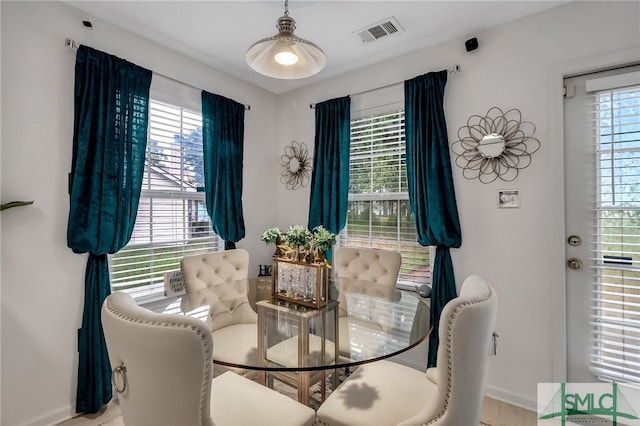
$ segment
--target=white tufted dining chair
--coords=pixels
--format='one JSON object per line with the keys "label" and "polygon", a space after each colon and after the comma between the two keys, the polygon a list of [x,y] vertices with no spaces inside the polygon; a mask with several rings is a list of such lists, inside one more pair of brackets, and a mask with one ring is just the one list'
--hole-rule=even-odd
{"label": "white tufted dining chair", "polygon": [[116,292],[106,298],[101,311],[101,316],[110,363],[113,370],[113,382],[117,392],[124,422],[128,425],[219,425],[294,426],[314,424],[315,411],[287,397],[230,371],[212,380],[213,374],[212,354],[215,343],[209,328],[205,322],[188,316],[158,314],[141,307],[126,293]]}
{"label": "white tufted dining chair", "polygon": [[[248,365],[258,365],[257,358],[257,314],[252,308],[248,299],[248,274],[249,254],[244,248],[184,257],[181,261],[181,266],[186,292],[182,299],[181,310],[186,313],[199,306],[209,306],[208,321],[216,344],[213,349],[214,359],[233,364],[244,363]],[[290,341],[269,349],[269,359],[289,367],[297,366],[298,362],[297,352],[293,357],[286,349]],[[291,386],[298,386],[299,374],[275,375],[275,377]],[[252,378],[256,374],[256,370],[245,370],[220,365],[219,370],[229,370]],[[312,337],[310,344],[313,352],[319,352],[320,343]],[[322,379],[323,375],[317,373],[310,376],[310,383],[313,385]],[[294,336],[289,340],[296,343],[298,338]],[[331,353],[330,347],[326,352]]]}
{"label": "white tufted dining chair", "polygon": [[389,309],[388,301],[394,301],[400,298],[400,292],[395,288],[401,264],[401,256],[399,252],[390,250],[358,247],[338,247],[335,252],[335,257],[333,265],[338,286],[339,314],[339,349],[341,356],[349,358],[360,350],[358,341],[370,339],[370,336],[384,331],[385,320],[389,320],[385,314]]}
{"label": "white tufted dining chair", "polygon": [[214,348],[214,359],[238,364],[241,360],[254,365],[257,352],[257,314],[252,308],[248,299],[248,276],[249,254],[244,248],[183,257],[180,264],[185,286],[186,294],[182,296],[181,309],[186,313],[200,306],[209,306],[208,323],[212,331],[214,339],[218,342]]}
{"label": "white tufted dining chair", "polygon": [[181,261],[180,266],[185,286],[186,294],[182,297],[181,306],[183,312],[208,304],[207,293],[200,290],[215,290],[216,286],[229,282],[240,280],[248,278],[249,254],[245,249],[235,249],[189,256],[185,256]]}
{"label": "white tufted dining chair", "polygon": [[401,256],[399,252],[390,250],[370,248],[354,247],[338,247],[335,252],[335,257],[333,266],[337,278],[347,278],[373,282],[390,286],[395,287],[399,272],[401,263]]}
{"label": "white tufted dining chair", "polygon": [[483,397],[486,372],[492,335],[497,309],[497,296],[494,289],[477,275],[471,275],[463,283],[459,296],[446,304],[442,312],[439,329],[439,346],[437,356],[437,366],[424,372],[389,361],[379,361],[361,366],[332,393],[317,411],[317,424],[334,426],[379,425],[419,425],[464,426],[478,425]]}

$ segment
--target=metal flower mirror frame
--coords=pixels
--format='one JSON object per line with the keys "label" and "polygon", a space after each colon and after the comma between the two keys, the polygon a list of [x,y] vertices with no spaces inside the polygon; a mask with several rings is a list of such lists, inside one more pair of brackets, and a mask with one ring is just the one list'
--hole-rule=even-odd
{"label": "metal flower mirror frame", "polygon": [[280,157],[281,173],[281,182],[285,184],[287,189],[292,190],[305,186],[309,179],[311,168],[311,162],[312,158],[309,156],[307,147],[304,142],[300,143],[296,141],[292,141],[291,145],[285,147],[284,154]]}
{"label": "metal flower mirror frame", "polygon": [[540,140],[532,136],[535,132],[535,125],[527,121],[522,121],[521,112],[517,109],[511,109],[505,112],[497,107],[491,107],[485,116],[473,115],[467,120],[467,124],[458,129],[458,140],[453,143],[451,148],[456,157],[455,162],[457,166],[463,169],[463,176],[467,179],[479,179],[481,183],[490,183],[498,179],[509,183],[518,177],[519,171],[531,165],[531,155],[540,149]]}

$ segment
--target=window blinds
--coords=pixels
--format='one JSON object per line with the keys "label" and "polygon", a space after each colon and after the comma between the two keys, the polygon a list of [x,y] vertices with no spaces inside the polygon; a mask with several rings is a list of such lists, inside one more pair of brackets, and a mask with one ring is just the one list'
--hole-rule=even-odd
{"label": "window blinds", "polygon": [[204,177],[202,139],[202,121],[201,114],[173,105],[150,100],[149,130],[144,177],[136,222],[130,241],[123,249],[111,257],[111,285],[113,290],[123,290],[135,297],[153,296],[163,293],[165,272],[177,270],[182,256],[202,253],[217,249],[218,239],[211,229],[210,219],[207,214],[203,189]]}
{"label": "window blinds", "polygon": [[[596,184],[596,220],[594,236],[595,246],[595,274],[592,295],[592,318],[591,322],[592,338],[590,361],[592,371],[602,379],[640,383],[640,85],[625,88],[602,90],[594,93],[594,133],[597,141],[596,158],[598,172]],[[591,85],[591,88],[603,86]]]}
{"label": "window blinds", "polygon": [[340,237],[341,245],[392,249],[401,252],[402,260],[399,282],[412,288],[418,285],[428,283],[430,279],[429,258],[429,248],[418,245],[415,227],[410,208],[407,189],[405,151],[404,110],[397,110],[393,112],[355,119],[351,121],[350,181],[347,224]]}

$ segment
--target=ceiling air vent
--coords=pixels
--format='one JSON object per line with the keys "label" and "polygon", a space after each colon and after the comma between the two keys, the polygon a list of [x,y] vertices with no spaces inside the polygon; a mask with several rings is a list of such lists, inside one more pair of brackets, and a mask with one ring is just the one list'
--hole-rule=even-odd
{"label": "ceiling air vent", "polygon": [[376,23],[368,26],[356,32],[365,44],[389,35],[404,31],[397,21],[393,16]]}

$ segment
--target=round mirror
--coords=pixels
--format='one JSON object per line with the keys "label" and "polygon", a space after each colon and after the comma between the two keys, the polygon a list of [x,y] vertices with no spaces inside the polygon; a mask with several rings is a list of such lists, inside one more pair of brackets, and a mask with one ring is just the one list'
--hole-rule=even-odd
{"label": "round mirror", "polygon": [[295,158],[291,158],[289,162],[289,169],[290,173],[296,173],[298,172],[300,167],[300,163],[298,159],[294,157]]}
{"label": "round mirror", "polygon": [[485,157],[497,157],[501,155],[504,149],[505,141],[502,135],[494,133],[492,133],[484,136],[479,142],[478,147],[478,151]]}

